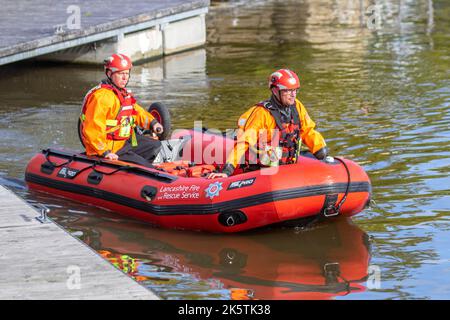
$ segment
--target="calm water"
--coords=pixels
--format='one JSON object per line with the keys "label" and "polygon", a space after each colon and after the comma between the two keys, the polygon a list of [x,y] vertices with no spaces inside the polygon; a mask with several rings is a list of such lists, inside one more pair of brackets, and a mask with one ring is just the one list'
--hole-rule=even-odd
{"label": "calm water", "polygon": [[25,164],[40,149],[52,146],[80,149],[75,127],[81,101],[86,91],[103,77],[100,68],[76,66],[33,64],[1,69],[0,135],[0,182],[9,186],[30,201],[44,203],[51,207],[54,219],[113,263],[164,298],[225,299],[301,299],[305,298],[340,299],[450,299],[450,63],[449,58],[450,6],[448,1],[380,1],[379,25],[370,24],[371,13],[364,14],[370,5],[362,1],[330,1],[239,1],[214,3],[207,17],[208,42],[205,48],[141,65],[133,69],[130,86],[144,106],[155,100],[164,102],[170,107],[175,128],[193,127],[193,120],[202,120],[204,125],[222,129],[233,128],[237,117],[252,104],[267,97],[266,78],[275,68],[288,67],[299,73],[302,85],[300,97],[326,139],[333,154],[351,158],[364,166],[372,181],[375,204],[350,221],[340,220],[305,231],[293,229],[272,229],[240,235],[223,236],[153,229],[142,223],[125,219],[117,214],[67,201],[29,192],[22,187]]}

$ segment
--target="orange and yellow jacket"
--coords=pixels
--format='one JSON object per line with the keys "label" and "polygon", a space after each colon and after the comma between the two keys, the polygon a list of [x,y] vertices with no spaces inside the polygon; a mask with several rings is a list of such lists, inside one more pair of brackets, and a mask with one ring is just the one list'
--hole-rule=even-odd
{"label": "orange and yellow jacket", "polygon": [[[232,152],[228,156],[227,163],[232,164],[235,168],[242,160],[250,146],[257,148],[259,139],[262,135],[265,139],[265,143],[270,144],[271,140],[275,133],[276,128],[278,130],[275,118],[271,114],[264,106],[257,104],[244,113],[238,121],[238,129],[237,141]],[[301,126],[300,133],[301,140],[310,150],[313,154],[326,146],[325,140],[319,132],[315,130],[315,122],[310,118],[304,105],[296,98],[296,106],[300,121]]]}
{"label": "orange and yellow jacket", "polygon": [[[121,108],[121,104],[117,95],[110,89],[100,87],[96,87],[87,94],[84,103],[84,110],[83,123],[81,135],[83,142],[85,146],[87,155],[97,155],[102,156],[107,151],[115,153],[124,146],[127,140],[113,140],[107,138],[107,120],[115,120]],[[152,115],[136,103],[133,104],[134,114],[134,123],[148,130],[155,124],[156,120]]]}

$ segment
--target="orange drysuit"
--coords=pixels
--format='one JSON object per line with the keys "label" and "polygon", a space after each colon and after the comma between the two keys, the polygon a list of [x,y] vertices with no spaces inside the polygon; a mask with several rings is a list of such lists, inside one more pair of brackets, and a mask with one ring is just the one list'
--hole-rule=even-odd
{"label": "orange drysuit", "polygon": [[[278,129],[275,119],[267,109],[263,106],[258,104],[254,106],[244,113],[238,121],[238,126],[240,129],[238,133],[238,140],[233,150],[228,156],[227,163],[231,164],[236,168],[243,158],[250,146],[257,148],[260,137],[264,137],[266,144],[270,144],[275,133],[275,129]],[[319,132],[315,130],[315,123],[309,116],[305,107],[297,98],[296,100],[296,106],[300,121],[301,126],[300,135],[302,141],[310,150],[313,154],[326,146],[325,140]]]}
{"label": "orange drysuit", "polygon": [[[96,87],[86,95],[84,106],[84,112],[82,130],[81,134],[83,142],[85,146],[87,155],[97,155],[102,156],[107,151],[115,153],[124,146],[127,140],[112,140],[107,137],[107,121],[115,120],[121,108],[121,104],[117,95],[110,89],[100,87]],[[156,123],[156,119],[148,112],[136,103],[132,105],[134,112],[133,116],[134,124],[141,126],[145,129],[149,129]]]}

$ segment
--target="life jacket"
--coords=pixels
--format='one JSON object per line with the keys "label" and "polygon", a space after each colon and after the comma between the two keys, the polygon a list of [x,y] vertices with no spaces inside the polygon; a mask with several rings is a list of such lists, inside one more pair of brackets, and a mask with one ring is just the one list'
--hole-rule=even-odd
{"label": "life jacket", "polygon": [[175,175],[183,177],[206,177],[210,173],[214,172],[216,169],[214,165],[209,165],[205,164],[201,165],[196,165],[188,161],[184,160],[180,160],[167,163],[154,164],[154,167],[158,170],[166,172]]}
{"label": "life jacket", "polygon": [[261,164],[269,166],[275,166],[279,164],[288,164],[296,162],[300,148],[301,141],[300,134],[301,124],[299,115],[295,105],[289,106],[290,110],[290,115],[288,120],[286,116],[283,116],[279,109],[272,105],[271,99],[260,102],[242,114],[238,121],[238,128],[245,131],[245,124],[257,107],[263,107],[270,112],[276,123],[279,133],[276,137],[272,137],[272,139],[278,139],[278,146],[268,145],[263,146],[257,145],[258,161]]}
{"label": "life jacket", "polygon": [[110,140],[128,140],[132,135],[132,145],[135,146],[137,145],[134,129],[135,125],[133,116],[137,114],[137,113],[133,106],[136,102],[136,100],[133,96],[130,91],[126,90],[125,88],[120,90],[106,81],[104,79],[100,84],[90,90],[86,95],[84,99],[79,124],[79,133],[81,138],[82,136],[83,124],[85,120],[85,115],[87,104],[87,102],[94,92],[102,88],[112,90],[120,101],[120,107],[119,111],[114,119],[106,119],[106,138]]}
{"label": "life jacket", "polygon": [[210,173],[215,172],[216,172],[216,167],[213,165],[204,164],[202,165],[198,165],[188,168],[187,172],[187,176],[190,177],[205,177],[209,175]]}

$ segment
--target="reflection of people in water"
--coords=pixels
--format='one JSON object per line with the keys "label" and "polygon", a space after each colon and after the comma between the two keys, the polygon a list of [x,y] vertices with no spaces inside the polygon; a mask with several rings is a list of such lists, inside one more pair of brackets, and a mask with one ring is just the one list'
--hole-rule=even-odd
{"label": "reflection of people in water", "polygon": [[147,280],[147,277],[139,275],[138,270],[140,263],[138,259],[129,256],[125,254],[116,253],[106,250],[98,250],[98,253],[116,267],[133,278],[137,281],[143,281]]}
{"label": "reflection of people in water", "polygon": [[[228,290],[230,299],[327,299],[337,296],[366,290],[362,284],[366,277],[369,260],[369,246],[367,234],[346,219],[339,219],[331,223],[322,225],[313,230],[296,232],[292,229],[275,229],[235,235],[220,235],[200,234],[189,232],[155,229],[136,222],[122,223],[101,221],[93,226],[89,221],[70,224],[72,229],[81,229],[87,237],[94,229],[99,236],[95,241],[100,247],[93,248],[99,251],[108,250],[111,258],[127,255],[127,259],[140,262],[140,267],[149,264],[167,270],[163,277],[170,280],[170,273],[189,273],[200,280],[216,279]],[[135,279],[147,279],[145,270],[136,265],[132,275]]]}

